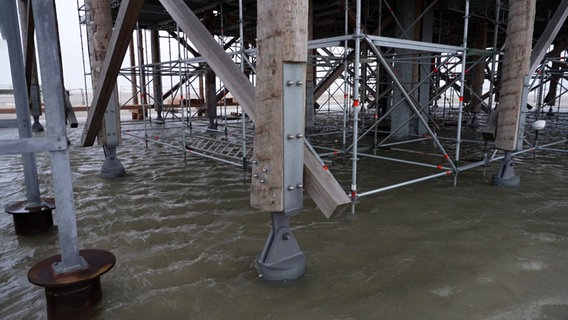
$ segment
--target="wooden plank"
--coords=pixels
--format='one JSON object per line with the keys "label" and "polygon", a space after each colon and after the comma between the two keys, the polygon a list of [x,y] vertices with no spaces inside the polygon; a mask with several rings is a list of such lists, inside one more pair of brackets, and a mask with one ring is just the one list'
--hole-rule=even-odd
{"label": "wooden plank", "polygon": [[[239,102],[250,118],[255,122],[255,89],[249,80],[238,68],[222,48],[216,43],[211,35],[195,15],[182,0],[159,0],[166,10],[180,27],[189,37],[194,45],[210,65],[232,94]],[[325,170],[311,151],[306,147],[303,154],[315,161],[304,162],[305,169],[304,186],[308,193],[326,217],[330,217],[338,206],[350,203],[350,199],[329,171]]]}
{"label": "wooden plank", "polygon": [[343,208],[351,201],[344,190],[337,182],[332,174],[327,167],[320,160],[313,148],[307,147],[304,150],[304,168],[305,190],[310,196],[325,217],[328,218]]}
{"label": "wooden plank", "polygon": [[504,55],[502,81],[501,79],[500,100],[496,137],[495,144],[496,148],[508,151],[515,151],[517,148],[522,107],[524,79],[529,70],[534,25],[535,9],[536,4],[534,0],[520,0],[510,2],[509,15],[505,45],[506,51]]}
{"label": "wooden plank", "polygon": [[555,14],[549,20],[547,25],[545,29],[540,36],[532,51],[530,61],[530,65],[529,74],[533,74],[541,63],[550,46],[556,37],[560,29],[564,24],[568,15],[568,0],[563,0],[557,7]]}
{"label": "wooden plank", "polygon": [[102,125],[103,120],[107,105],[111,97],[122,62],[129,45],[138,17],[140,11],[145,1],[133,0],[123,0],[121,4],[110,41],[109,47],[106,55],[104,61],[100,76],[87,117],[82,136],[82,146],[92,146]]}

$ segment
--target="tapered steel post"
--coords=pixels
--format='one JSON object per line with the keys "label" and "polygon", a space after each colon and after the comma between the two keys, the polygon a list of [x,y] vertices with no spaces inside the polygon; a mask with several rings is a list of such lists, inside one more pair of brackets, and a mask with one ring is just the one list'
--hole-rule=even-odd
{"label": "tapered steel post", "polygon": [[[66,139],[66,130],[63,95],[63,85],[60,81],[61,77],[60,54],[57,37],[54,5],[53,1],[47,1],[33,0],[34,18],[38,27],[36,31],[37,37],[39,59],[42,66],[41,75],[46,112],[46,119],[49,137],[62,137]],[[56,206],[58,210],[58,217],[59,239],[62,261],[54,266],[54,272],[59,275],[88,267],[80,256],[73,196],[71,171],[68,150],[50,152],[54,189]]]}
{"label": "tapered steel post", "polygon": [[[0,2],[0,31],[7,42],[10,65],[16,108],[19,139],[31,139],[33,126],[30,122],[29,102],[21,40],[18,25],[16,3],[12,0]],[[41,199],[40,194],[36,162],[34,153],[22,153],[22,160],[24,172],[24,178],[26,193],[26,200],[10,203],[4,210],[12,215],[15,233],[19,235],[30,235],[45,232],[53,225],[52,211],[54,208],[53,199]]]}
{"label": "tapered steel post", "polygon": [[[17,11],[15,2],[11,0],[9,1],[2,1],[0,4],[1,31],[7,42],[11,73],[15,99],[19,138],[28,138],[32,137],[32,125],[30,122],[29,102],[27,94],[27,88],[25,76],[25,70],[23,62],[23,55],[17,17]],[[41,203],[37,174],[37,169],[34,153],[26,153],[22,154],[27,201],[27,207],[39,207]]]}
{"label": "tapered steel post", "polygon": [[[14,90],[14,97],[16,104],[16,111],[19,135],[20,139],[27,139],[32,137],[32,130],[33,126],[30,122],[29,102],[25,74],[25,70],[15,2],[10,0],[0,2],[0,31],[8,44],[8,52],[11,68],[12,83]],[[21,235],[37,234],[49,230],[53,223],[52,211],[54,207],[52,198],[42,203],[39,190],[37,168],[34,153],[22,153],[22,161],[24,169],[24,180],[26,188],[26,200],[9,204],[4,210],[12,215],[16,234]]]}
{"label": "tapered steel post", "polygon": [[[51,165],[56,205],[58,212],[58,230],[60,253],[37,263],[28,271],[28,281],[45,288],[48,319],[88,319],[93,309],[89,308],[101,299],[101,291],[100,276],[112,268],[115,262],[115,256],[108,251],[93,249],[80,251],[74,205],[71,168],[68,148],[50,150]],[[36,31],[39,61],[41,66],[41,76],[46,112],[45,111],[48,137],[60,141],[67,139],[64,104],[61,59],[58,37],[54,0],[32,0],[34,19],[38,27]]]}

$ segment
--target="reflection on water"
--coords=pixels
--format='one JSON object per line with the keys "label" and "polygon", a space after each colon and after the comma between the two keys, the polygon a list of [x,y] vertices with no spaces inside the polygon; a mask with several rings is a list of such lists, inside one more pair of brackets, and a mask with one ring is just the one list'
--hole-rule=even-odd
{"label": "reflection on water", "polygon": [[[522,178],[521,188],[508,189],[489,186],[490,174],[496,172],[498,164],[461,173],[455,188],[451,177],[424,182],[361,199],[353,216],[350,211],[329,220],[320,215],[311,201],[306,201],[305,212],[292,219],[294,232],[307,257],[306,276],[300,280],[286,283],[272,284],[259,280],[253,267],[253,261],[260,252],[269,230],[269,215],[249,207],[248,183],[240,169],[202,159],[189,158],[187,165],[176,149],[156,144],[146,150],[142,141],[127,136],[118,153],[129,174],[123,179],[105,180],[97,176],[104,157],[99,147],[83,149],[79,147],[80,128],[70,132],[76,210],[81,247],[110,250],[117,256],[116,267],[102,277],[103,296],[95,319],[513,319],[568,319],[568,281],[565,270],[568,263],[568,239],[567,158],[543,153],[535,163],[530,155],[517,162],[517,172]],[[15,237],[10,215],[2,214],[0,220],[0,319],[45,319],[45,300],[43,290],[28,283],[25,274],[33,264],[58,252],[56,229],[36,237]],[[428,174],[425,169],[363,159],[360,163],[359,188],[364,190]],[[19,157],[4,157],[0,163],[0,207],[24,197],[23,174]],[[38,156],[42,196],[52,196],[48,156],[43,154]],[[350,161],[337,159],[332,170],[344,185],[349,185]],[[15,129],[1,129],[0,138],[15,137]]]}

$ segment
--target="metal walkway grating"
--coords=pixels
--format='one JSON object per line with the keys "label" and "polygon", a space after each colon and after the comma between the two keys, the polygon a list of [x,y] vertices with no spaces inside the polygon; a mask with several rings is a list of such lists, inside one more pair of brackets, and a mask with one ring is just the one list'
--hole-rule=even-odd
{"label": "metal walkway grating", "polygon": [[[241,162],[245,154],[242,142],[235,142],[222,139],[217,139],[205,136],[197,136],[189,141],[186,147],[190,152],[193,151],[199,155],[228,160],[238,161]],[[252,156],[253,148],[252,143],[246,145],[246,156],[248,160]]]}

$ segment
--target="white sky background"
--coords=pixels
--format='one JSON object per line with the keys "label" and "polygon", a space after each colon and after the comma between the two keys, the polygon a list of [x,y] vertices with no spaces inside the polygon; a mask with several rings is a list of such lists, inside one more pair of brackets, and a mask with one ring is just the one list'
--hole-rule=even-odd
{"label": "white sky background", "polygon": [[[63,66],[65,82],[66,88],[70,90],[84,87],[83,83],[83,72],[81,47],[77,5],[75,0],[55,0],[56,4],[59,27]],[[0,37],[0,88],[12,87],[7,45],[6,41]],[[83,37],[87,36],[83,33]]]}

